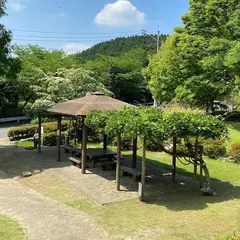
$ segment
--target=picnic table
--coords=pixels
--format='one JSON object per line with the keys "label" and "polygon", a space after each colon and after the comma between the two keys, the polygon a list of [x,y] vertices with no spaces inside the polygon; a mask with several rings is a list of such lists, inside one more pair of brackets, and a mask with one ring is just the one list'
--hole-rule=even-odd
{"label": "picnic table", "polygon": [[[101,160],[105,162],[107,165],[107,162],[112,162],[117,153],[112,151],[107,150],[98,148],[88,148],[87,151],[86,156],[87,154],[87,159],[92,161],[92,167],[94,168],[96,164],[96,162],[100,162]],[[81,156],[82,152],[82,150],[80,149],[75,149],[75,154]]]}

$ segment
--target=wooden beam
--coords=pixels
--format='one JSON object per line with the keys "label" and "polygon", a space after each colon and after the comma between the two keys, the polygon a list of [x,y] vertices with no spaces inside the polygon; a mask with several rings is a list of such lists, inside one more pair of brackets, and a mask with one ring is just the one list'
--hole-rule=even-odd
{"label": "wooden beam", "polygon": [[38,116],[38,153],[41,153],[42,150],[41,149],[42,142],[41,135],[41,113],[39,113]]}
{"label": "wooden beam", "polygon": [[144,136],[143,143],[143,148],[142,163],[142,168],[141,183],[141,193],[140,200],[143,201],[144,201],[144,197],[145,197],[144,193],[145,187],[145,183],[146,167],[146,158],[147,142],[147,138],[148,137]]}
{"label": "wooden beam", "polygon": [[104,134],[104,138],[103,147],[104,150],[107,150],[107,146],[108,138],[106,134]]}
{"label": "wooden beam", "polygon": [[173,137],[173,150],[172,165],[172,181],[175,182],[176,180],[176,164],[177,148],[177,138],[175,137]]}
{"label": "wooden beam", "polygon": [[[200,165],[200,188],[204,187],[203,186],[203,167],[204,166]],[[200,155],[201,160],[203,156],[203,149],[201,146],[200,150],[200,154],[199,152]]]}
{"label": "wooden beam", "polygon": [[[75,119],[76,121],[75,121],[75,124],[73,123],[74,126],[74,146],[76,145],[76,142],[77,142],[77,123],[78,123],[78,119]],[[73,122],[74,122],[74,121]]]}
{"label": "wooden beam", "polygon": [[196,137],[195,144],[195,150],[194,165],[194,178],[196,181],[197,177],[197,166],[198,152],[198,137]]}
{"label": "wooden beam", "polygon": [[81,155],[82,161],[81,170],[82,174],[85,174],[86,172],[86,167],[87,151],[87,128],[85,124],[85,117],[83,117],[82,120],[82,157]]}
{"label": "wooden beam", "polygon": [[58,116],[57,119],[57,161],[60,162],[61,156],[61,126],[62,116]]}
{"label": "wooden beam", "polygon": [[132,168],[136,168],[137,166],[137,135],[133,140],[133,151],[132,164]]}
{"label": "wooden beam", "polygon": [[120,168],[121,152],[121,136],[119,133],[117,136],[117,159],[116,174],[116,186],[118,192],[120,189]]}

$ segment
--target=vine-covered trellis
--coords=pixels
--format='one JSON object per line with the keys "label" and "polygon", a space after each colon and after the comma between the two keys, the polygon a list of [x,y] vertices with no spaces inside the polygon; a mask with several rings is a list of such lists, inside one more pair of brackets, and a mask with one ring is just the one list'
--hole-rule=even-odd
{"label": "vine-covered trellis", "polygon": [[[184,112],[177,112],[169,113],[150,107],[141,107],[137,108],[126,108],[120,111],[108,111],[110,112],[94,111],[87,116],[86,122],[87,126],[95,129],[99,128],[108,135],[117,136],[118,149],[120,149],[121,140],[121,136],[124,136],[134,138],[137,136],[143,139],[143,150],[142,167],[145,171],[146,147],[146,141],[149,140],[158,144],[164,152],[172,156],[173,160],[173,180],[175,180],[176,159],[185,164],[193,164],[195,175],[197,171],[197,166],[200,166],[200,174],[202,177],[202,170],[205,175],[205,181],[202,185],[201,190],[204,194],[211,195],[215,195],[215,192],[211,188],[211,182],[209,172],[206,164],[203,158],[203,149],[199,141],[201,139],[219,139],[227,136],[228,132],[226,126],[222,120],[216,117],[204,114],[191,110]],[[117,187],[119,190],[120,179],[120,175],[119,171],[120,161],[117,164]],[[142,184],[145,180],[145,174],[142,175]],[[118,153],[118,162],[120,159],[119,150]]]}

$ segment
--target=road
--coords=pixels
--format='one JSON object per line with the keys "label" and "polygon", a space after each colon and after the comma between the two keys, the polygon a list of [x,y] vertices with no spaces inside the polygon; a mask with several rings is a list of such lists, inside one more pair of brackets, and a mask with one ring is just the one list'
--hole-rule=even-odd
{"label": "road", "polygon": [[6,138],[7,137],[7,133],[9,130],[10,129],[13,127],[22,126],[23,125],[27,125],[25,124],[14,124],[14,123],[10,125],[0,125],[0,138]]}
{"label": "road", "polygon": [[2,138],[7,137],[7,133],[8,131],[11,127],[12,126],[2,127],[0,125],[0,138]]}

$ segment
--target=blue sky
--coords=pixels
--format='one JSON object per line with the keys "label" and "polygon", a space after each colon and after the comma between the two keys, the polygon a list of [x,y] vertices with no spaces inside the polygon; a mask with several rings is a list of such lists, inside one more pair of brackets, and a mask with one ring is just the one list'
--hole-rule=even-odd
{"label": "blue sky", "polygon": [[63,49],[67,52],[71,53],[85,49],[99,42],[119,36],[124,36],[141,34],[141,30],[144,29],[151,33],[156,33],[158,24],[161,33],[169,34],[173,32],[173,27],[182,24],[180,17],[189,9],[188,0],[107,0],[20,0],[8,0],[7,9],[8,16],[3,18],[3,24],[13,32],[13,42],[20,44],[37,44],[49,49]]}

